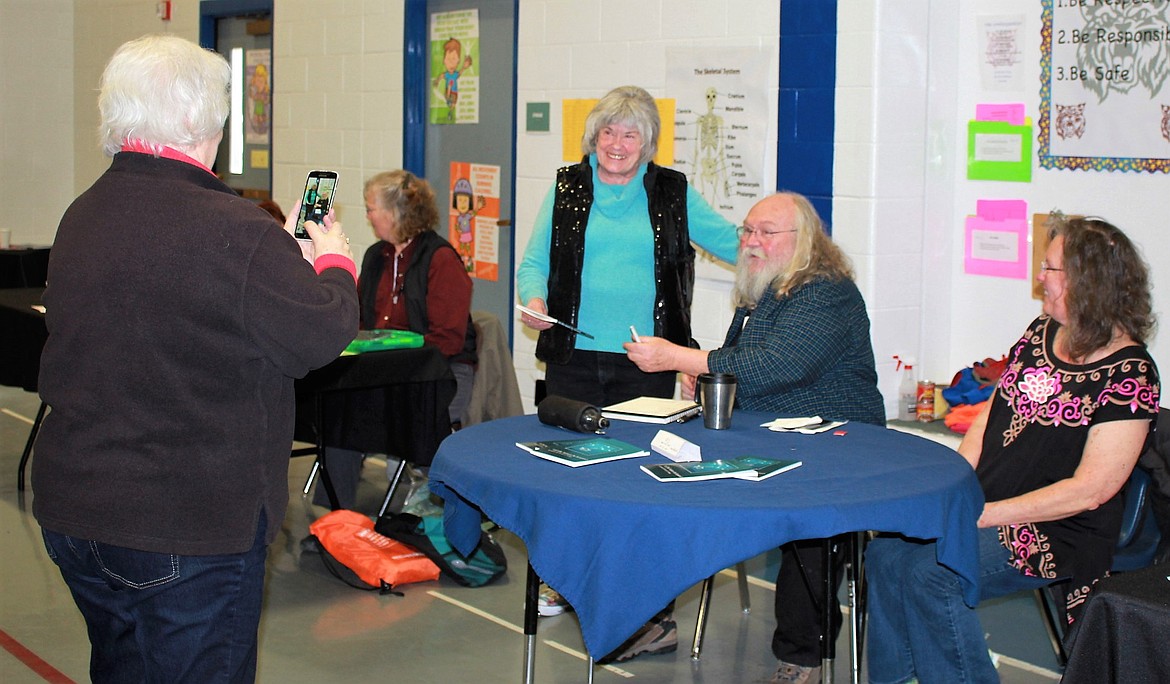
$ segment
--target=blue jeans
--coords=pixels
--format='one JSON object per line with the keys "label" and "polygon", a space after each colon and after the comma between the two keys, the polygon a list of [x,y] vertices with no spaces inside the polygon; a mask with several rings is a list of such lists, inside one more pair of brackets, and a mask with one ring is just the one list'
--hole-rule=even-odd
{"label": "blue jeans", "polygon": [[[981,683],[997,684],[1000,680],[990,659],[982,627],[975,609],[964,604],[958,575],[937,562],[935,544],[894,537],[880,537],[870,542],[866,555],[865,571],[868,583],[868,671],[871,684],[893,684],[905,682],[917,677],[923,684],[944,683],[948,684]],[[998,528],[979,529],[979,598],[983,600],[1047,585],[1055,580],[1025,576],[1009,565],[1009,551],[998,542]]]}
{"label": "blue jeans", "polygon": [[72,537],[41,529],[49,557],[56,563],[85,621],[91,643],[90,678],[96,683],[254,682],[256,673],[257,633],[261,609],[266,555],[265,522],[262,515],[254,546],[245,553],[213,556],[184,556],[140,551]]}

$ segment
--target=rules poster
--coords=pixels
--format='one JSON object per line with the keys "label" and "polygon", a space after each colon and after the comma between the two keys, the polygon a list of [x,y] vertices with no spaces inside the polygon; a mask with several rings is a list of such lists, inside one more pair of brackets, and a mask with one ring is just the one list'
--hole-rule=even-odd
{"label": "rules poster", "polygon": [[1170,65],[1167,53],[1170,42],[1170,0],[1115,0],[1109,3],[1096,0],[1043,0],[1041,51],[1041,93],[1039,162],[1042,167],[1086,170],[1170,172],[1170,91],[1167,87]]}

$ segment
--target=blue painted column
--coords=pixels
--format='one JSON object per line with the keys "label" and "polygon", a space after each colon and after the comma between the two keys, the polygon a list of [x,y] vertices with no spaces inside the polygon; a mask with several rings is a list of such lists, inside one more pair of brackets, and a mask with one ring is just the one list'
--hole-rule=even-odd
{"label": "blue painted column", "polygon": [[428,85],[429,79],[426,66],[429,47],[427,0],[406,0],[404,17],[403,110],[403,155],[402,168],[420,177],[426,177],[425,160],[425,140],[427,119]]}
{"label": "blue painted column", "polygon": [[780,59],[777,182],[777,189],[798,192],[808,197],[827,226],[832,226],[833,168],[835,125],[835,91],[837,24],[837,0],[782,0],[780,17]]}

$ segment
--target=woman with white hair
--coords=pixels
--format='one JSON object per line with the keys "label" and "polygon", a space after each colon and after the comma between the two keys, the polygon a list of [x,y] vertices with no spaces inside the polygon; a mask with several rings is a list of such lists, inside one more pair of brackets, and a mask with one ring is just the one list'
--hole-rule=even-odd
{"label": "woman with white hair", "polygon": [[[621,345],[630,338],[630,327],[685,346],[690,344],[695,251],[692,241],[726,262],[735,261],[738,243],[734,225],[714,211],[680,172],[654,164],[661,123],[654,98],[642,88],[622,85],[605,95],[587,116],[582,144],[585,156],[579,164],[561,168],[541,208],[516,276],[519,298],[529,308],[551,316],[583,332],[549,324],[525,313],[521,321],[540,332],[535,355],[546,364],[546,393],[604,406],[640,396],[672,397],[675,392],[675,372],[644,373],[627,358]],[[651,633],[636,636],[631,646],[615,656],[619,661],[640,653],[673,651],[675,624],[666,614]],[[540,598],[540,615],[557,615],[568,607],[560,595],[546,587]]]}
{"label": "woman with white hair", "polygon": [[292,235],[297,205],[283,227],[252,202],[239,196],[211,172],[228,111],[229,65],[221,56],[175,36],[146,36],[120,46],[103,72],[99,99],[103,145],[112,165],[64,212],[52,251],[44,300],[49,334],[42,356],[38,389],[50,409],[40,430],[32,469],[33,509],[48,549],[86,622],[91,645],[90,676],[93,682],[254,681],[266,550],[280,529],[288,502],[287,476],[294,415],[294,379],[336,358],[358,330],[356,270],[345,235],[329,214],[321,225],[306,223],[313,245],[302,249]]}

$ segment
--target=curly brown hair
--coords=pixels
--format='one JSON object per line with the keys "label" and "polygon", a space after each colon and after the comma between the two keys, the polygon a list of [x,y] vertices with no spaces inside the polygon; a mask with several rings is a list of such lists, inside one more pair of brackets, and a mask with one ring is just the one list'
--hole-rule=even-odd
{"label": "curly brown hair", "polygon": [[392,213],[401,241],[406,242],[427,230],[431,230],[438,226],[439,215],[435,199],[435,193],[428,182],[406,170],[393,170],[379,173],[367,180],[364,185],[364,194],[368,195],[372,192],[379,206]]}
{"label": "curly brown hair", "polygon": [[1068,310],[1067,340],[1069,353],[1074,357],[1082,357],[1109,344],[1117,328],[1142,345],[1151,336],[1156,325],[1156,318],[1152,311],[1148,266],[1136,247],[1119,228],[1097,217],[1073,218],[1059,216],[1050,221],[1049,238],[1063,237],[1063,268],[1066,286],[1065,304]]}

